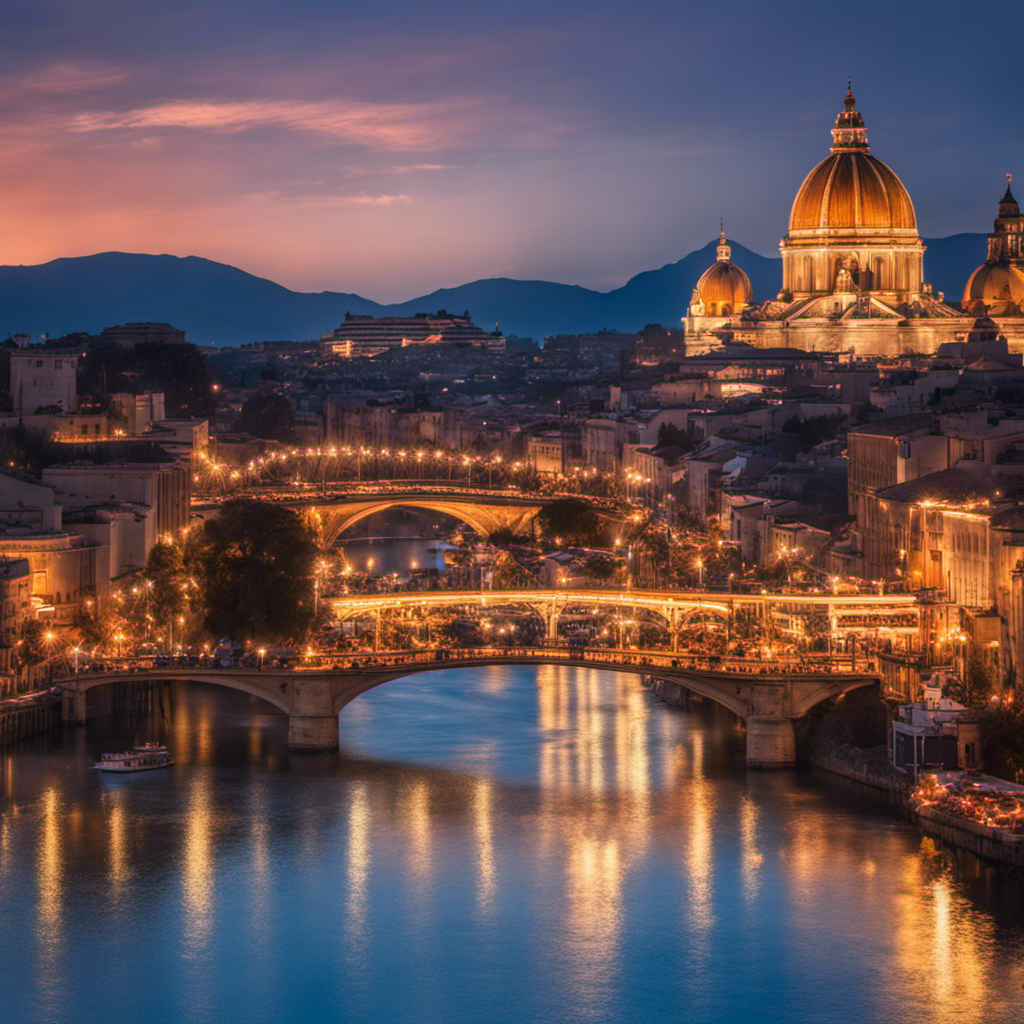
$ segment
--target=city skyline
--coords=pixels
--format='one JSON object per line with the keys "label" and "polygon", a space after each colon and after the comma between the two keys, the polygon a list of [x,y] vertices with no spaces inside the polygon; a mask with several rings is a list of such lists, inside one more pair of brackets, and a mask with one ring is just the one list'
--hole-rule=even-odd
{"label": "city skyline", "polygon": [[[242,8],[235,4],[149,5],[145,10],[64,1],[45,8],[16,6],[7,19],[12,48],[0,85],[6,106],[0,167],[6,199],[0,264],[26,264],[107,250],[201,255],[226,262],[300,290],[346,290],[387,302],[476,278],[499,276],[553,280],[605,290],[619,286],[639,269],[670,263],[714,236],[722,215],[729,235],[765,255],[776,255],[793,196],[807,170],[827,153],[829,132],[850,74],[875,152],[893,167],[913,194],[922,235],[986,232],[1006,173],[1023,165],[1010,91],[990,88],[992,44],[979,35],[954,36],[942,20],[943,4],[888,11],[869,7],[837,37],[834,25],[806,17],[805,3],[767,12],[739,3],[725,33],[717,15],[643,5],[626,13],[589,5],[515,7],[451,5],[443,13],[405,2],[326,16],[313,6]],[[1016,5],[1004,4],[994,22],[1007,32],[1024,18]]]}

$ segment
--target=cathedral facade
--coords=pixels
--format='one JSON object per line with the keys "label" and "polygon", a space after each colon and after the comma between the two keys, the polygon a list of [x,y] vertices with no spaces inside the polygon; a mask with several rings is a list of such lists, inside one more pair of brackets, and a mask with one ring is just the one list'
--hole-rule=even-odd
{"label": "cathedral facade", "polygon": [[[774,299],[731,309],[726,317],[721,300],[713,310],[701,290],[714,266],[699,281],[686,318],[688,350],[698,351],[725,337],[764,348],[788,347],[809,350],[851,353],[855,356],[891,356],[906,352],[932,353],[943,343],[964,339],[977,315],[952,307],[923,280],[923,245],[911,196],[895,171],[870,152],[865,124],[849,88],[841,111],[835,120],[829,154],[807,174],[797,193],[790,212],[788,231],[779,244],[783,263],[782,288]],[[1019,246],[1024,225],[1015,203],[1001,205],[1002,239],[1017,239],[989,251],[995,270],[978,269],[990,286],[979,283],[976,288],[982,298],[998,287],[1005,291],[1003,275],[1010,275],[1024,304],[1024,253]],[[1003,269],[1009,259],[1018,260],[1008,271]],[[727,256],[729,266],[747,277]]]}

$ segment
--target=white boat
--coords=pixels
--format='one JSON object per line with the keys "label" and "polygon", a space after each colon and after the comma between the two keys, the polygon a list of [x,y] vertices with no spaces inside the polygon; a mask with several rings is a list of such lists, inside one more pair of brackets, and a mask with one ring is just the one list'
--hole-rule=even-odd
{"label": "white boat", "polygon": [[92,766],[100,771],[122,773],[146,771],[169,767],[174,764],[174,759],[169,754],[166,745],[147,743],[121,753],[105,753],[101,755],[101,760]]}

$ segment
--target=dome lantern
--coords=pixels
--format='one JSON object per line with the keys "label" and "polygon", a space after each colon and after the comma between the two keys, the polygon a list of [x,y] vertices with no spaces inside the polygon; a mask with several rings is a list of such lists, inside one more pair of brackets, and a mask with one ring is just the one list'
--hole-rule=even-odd
{"label": "dome lantern", "polygon": [[852,93],[852,83],[848,78],[848,90],[844,100],[844,110],[838,114],[835,124],[831,132],[833,141],[831,153],[854,151],[869,152],[866,128],[862,115],[856,108],[855,99]]}

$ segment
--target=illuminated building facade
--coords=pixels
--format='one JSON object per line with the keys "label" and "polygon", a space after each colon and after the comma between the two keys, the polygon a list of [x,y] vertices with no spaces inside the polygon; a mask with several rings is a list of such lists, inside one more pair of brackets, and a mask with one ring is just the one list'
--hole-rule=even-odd
{"label": "illuminated building facade", "polygon": [[325,354],[344,358],[373,357],[392,349],[424,344],[466,344],[492,352],[504,352],[506,339],[498,330],[487,332],[473,324],[468,310],[464,315],[449,314],[442,310],[435,314],[419,313],[411,317],[377,317],[346,314],[344,322],[334,331],[322,335],[321,340]]}
{"label": "illuminated building facade", "polygon": [[[953,341],[968,330],[972,320],[944,302],[923,279],[923,246],[910,193],[893,170],[870,152],[865,123],[850,89],[833,128],[831,152],[805,177],[792,204],[787,233],[780,244],[783,266],[783,286],[774,300],[731,308],[727,324],[717,326],[718,336],[764,348],[790,347],[816,351],[851,352],[858,356],[891,355],[903,352],[934,352],[941,343]],[[707,334],[707,326],[693,322],[698,333]]]}

